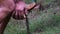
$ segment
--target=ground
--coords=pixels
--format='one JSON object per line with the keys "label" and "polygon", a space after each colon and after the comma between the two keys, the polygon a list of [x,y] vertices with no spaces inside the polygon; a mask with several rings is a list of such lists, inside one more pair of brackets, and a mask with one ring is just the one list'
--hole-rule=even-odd
{"label": "ground", "polygon": [[[35,10],[32,10],[33,12],[30,13],[28,17],[29,17],[30,32],[31,32],[31,34],[60,34],[60,6],[58,2],[52,2],[56,0],[45,0],[45,1],[44,0],[42,4],[44,5],[44,7],[47,6],[48,4],[51,4],[51,5],[49,5],[50,7],[42,11],[37,11],[37,10],[36,11]],[[19,20],[18,21],[12,18],[11,19],[6,28],[4,34],[27,34],[27,32],[26,32],[26,26],[25,25],[26,24],[24,20]],[[32,14],[33,16],[31,16]],[[59,1],[59,0],[58,1]],[[28,3],[28,2],[27,2]],[[37,12],[36,11],[37,11]]]}

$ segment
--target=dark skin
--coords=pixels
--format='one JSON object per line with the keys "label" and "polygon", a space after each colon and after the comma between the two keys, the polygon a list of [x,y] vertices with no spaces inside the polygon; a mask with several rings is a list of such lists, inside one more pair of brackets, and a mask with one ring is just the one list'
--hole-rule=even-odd
{"label": "dark skin", "polygon": [[6,26],[7,26],[8,23],[11,16],[12,10],[13,10],[15,5],[14,4],[13,0],[8,0],[8,1],[9,3],[6,2],[7,0],[4,1],[4,2],[2,1],[0,5],[1,5],[0,8],[0,34],[3,34],[4,31]]}

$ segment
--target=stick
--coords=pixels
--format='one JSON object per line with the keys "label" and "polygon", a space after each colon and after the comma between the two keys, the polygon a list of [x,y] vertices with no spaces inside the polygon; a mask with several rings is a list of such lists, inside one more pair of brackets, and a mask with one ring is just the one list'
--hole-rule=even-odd
{"label": "stick", "polygon": [[30,34],[29,24],[28,17],[26,16],[28,16],[25,12],[24,10],[24,13],[26,17],[26,24],[27,30],[27,34]]}

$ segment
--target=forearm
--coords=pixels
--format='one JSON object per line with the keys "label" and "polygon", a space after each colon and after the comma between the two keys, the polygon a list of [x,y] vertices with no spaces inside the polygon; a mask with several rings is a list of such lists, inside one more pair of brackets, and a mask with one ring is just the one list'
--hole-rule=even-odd
{"label": "forearm", "polygon": [[10,12],[7,8],[1,7],[0,8],[0,21],[5,19]]}

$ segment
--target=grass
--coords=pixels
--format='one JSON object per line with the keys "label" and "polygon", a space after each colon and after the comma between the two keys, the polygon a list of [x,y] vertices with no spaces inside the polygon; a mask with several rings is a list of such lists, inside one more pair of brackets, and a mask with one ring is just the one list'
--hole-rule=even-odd
{"label": "grass", "polygon": [[[31,19],[29,17],[29,22],[30,30],[31,34],[60,34],[60,16],[56,14],[54,16],[53,11],[53,9],[48,9],[47,12],[48,13],[40,12],[40,14],[39,14],[35,17]],[[21,25],[22,22],[20,20],[17,24],[17,21],[13,19],[11,19],[6,28],[4,34],[27,34],[26,27],[23,28],[24,25]],[[50,1],[46,0],[47,3],[50,3],[48,2]],[[51,1],[53,0],[49,0]],[[30,15],[29,14],[29,16],[30,16]],[[37,29],[37,30],[36,31],[36,29]],[[40,31],[39,32],[39,30],[40,30]]]}

